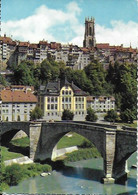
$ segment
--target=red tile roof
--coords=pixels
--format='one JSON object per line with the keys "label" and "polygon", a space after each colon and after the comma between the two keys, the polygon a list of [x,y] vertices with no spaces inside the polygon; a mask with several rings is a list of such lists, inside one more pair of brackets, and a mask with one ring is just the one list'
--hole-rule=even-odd
{"label": "red tile roof", "polygon": [[39,44],[42,45],[48,45],[48,42],[46,41],[39,41]]}
{"label": "red tile roof", "polygon": [[23,46],[28,47],[29,46],[29,42],[19,42],[19,45],[17,46]]}
{"label": "red tile roof", "polygon": [[99,49],[109,49],[109,43],[100,43],[96,44],[96,47]]}
{"label": "red tile roof", "polygon": [[24,91],[16,91],[6,90],[2,90],[0,93],[0,94],[2,101],[2,102],[7,103],[13,102],[16,103],[37,103],[37,99],[35,95],[34,95],[30,92],[25,93]]}

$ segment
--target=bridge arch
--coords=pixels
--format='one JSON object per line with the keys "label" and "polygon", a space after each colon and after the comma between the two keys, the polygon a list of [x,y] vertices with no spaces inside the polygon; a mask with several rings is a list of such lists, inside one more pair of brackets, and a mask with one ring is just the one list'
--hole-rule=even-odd
{"label": "bridge arch", "polygon": [[12,122],[11,122],[4,122],[0,123],[0,129],[2,129],[0,133],[1,137],[1,140],[2,144],[8,142],[6,143],[10,142],[10,141],[17,133],[18,132],[21,130],[29,137],[29,123]]}
{"label": "bridge arch", "polygon": [[76,133],[81,135],[87,139],[92,143],[94,144],[103,158],[105,157],[105,131],[99,128],[98,129],[96,128],[91,131],[88,127],[86,130],[86,125],[84,128],[84,125],[68,124],[63,123],[53,124],[47,124],[45,123],[42,127],[41,133],[40,137],[39,142],[36,148],[34,159],[39,160],[44,160],[52,157],[52,153],[54,148],[61,138],[66,134],[70,132],[76,132]]}

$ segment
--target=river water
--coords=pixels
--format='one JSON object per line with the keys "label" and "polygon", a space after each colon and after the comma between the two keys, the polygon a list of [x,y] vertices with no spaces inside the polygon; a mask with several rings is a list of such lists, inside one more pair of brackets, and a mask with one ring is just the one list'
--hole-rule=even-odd
{"label": "river water", "polygon": [[22,182],[17,186],[14,186],[10,188],[5,192],[9,194],[15,193],[14,194],[20,193],[19,194],[27,193],[25,194],[41,194],[43,193],[48,194],[46,193],[54,194],[52,193],[59,194],[99,194],[104,195],[104,194],[108,195],[125,194],[136,194],[136,181],[137,173],[136,169],[132,169],[131,166],[132,164],[136,164],[136,153],[135,153],[129,158],[128,163],[129,173],[127,181],[123,184],[102,184],[100,181],[103,175],[103,159],[101,158],[85,160],[66,164],[66,167],[59,171],[53,171],[51,175],[44,177],[38,176],[34,178],[30,178]]}

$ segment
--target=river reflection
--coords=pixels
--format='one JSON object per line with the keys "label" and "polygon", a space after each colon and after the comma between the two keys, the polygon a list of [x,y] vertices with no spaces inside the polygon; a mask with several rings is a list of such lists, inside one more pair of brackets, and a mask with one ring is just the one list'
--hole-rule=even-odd
{"label": "river reflection", "polygon": [[125,183],[125,185],[117,184],[103,184],[100,182],[102,177],[103,177],[103,159],[101,158],[86,160],[77,162],[69,163],[65,166],[65,168],[59,171],[53,171],[52,174],[46,177],[40,177],[40,176],[33,178],[31,178],[22,182],[17,186],[11,187],[8,191],[7,189],[7,193],[20,193],[35,194],[48,193],[53,194],[51,193],[70,194],[68,193],[77,194],[105,194],[109,195],[122,194],[136,194],[136,169],[132,169],[130,168],[132,164],[136,164],[136,153],[130,157],[128,164],[128,167],[130,171],[128,176],[128,180]]}

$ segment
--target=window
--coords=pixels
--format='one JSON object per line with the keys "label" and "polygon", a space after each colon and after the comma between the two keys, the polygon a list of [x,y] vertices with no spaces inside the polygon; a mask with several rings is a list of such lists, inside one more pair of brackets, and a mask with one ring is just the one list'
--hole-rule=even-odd
{"label": "window", "polygon": [[68,97],[66,97],[65,101],[68,102]]}
{"label": "window", "polygon": [[69,94],[71,95],[71,90],[69,90]]}
{"label": "window", "polygon": [[64,89],[62,92],[63,96],[64,94]]}
{"label": "window", "polygon": [[51,102],[54,102],[54,97],[52,97],[51,100]]}
{"label": "window", "polygon": [[71,97],[69,97],[69,102],[71,102]]}
{"label": "window", "polygon": [[64,111],[64,104],[62,104],[62,108]]}
{"label": "window", "polygon": [[76,109],[78,109],[78,105],[77,104],[75,105]]}
{"label": "window", "polygon": [[48,102],[50,102],[50,97],[48,97]]}
{"label": "window", "polygon": [[66,95],[68,95],[68,91],[66,89]]}
{"label": "window", "polygon": [[48,111],[50,108],[50,104],[48,104],[47,107]]}
{"label": "window", "polygon": [[54,104],[51,104],[51,109],[54,109]]}
{"label": "window", "polygon": [[55,104],[55,109],[57,109],[57,104]]}
{"label": "window", "polygon": [[55,97],[55,102],[57,102],[57,97]]}

